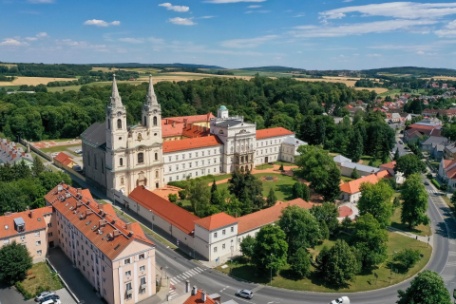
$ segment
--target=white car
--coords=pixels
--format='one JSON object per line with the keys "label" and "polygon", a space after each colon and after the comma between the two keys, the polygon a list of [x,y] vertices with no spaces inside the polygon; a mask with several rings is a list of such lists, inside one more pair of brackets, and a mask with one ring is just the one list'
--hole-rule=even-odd
{"label": "white car", "polygon": [[252,299],[253,297],[253,292],[251,290],[243,289],[242,290],[238,290],[236,293],[236,297],[237,296],[247,299]]}
{"label": "white car", "polygon": [[77,154],[82,154],[83,150],[82,152],[82,149],[77,149],[73,151]]}
{"label": "white car", "polygon": [[330,304],[350,304],[350,301],[348,297],[347,296],[343,296],[330,302]]}
{"label": "white car", "polygon": [[43,304],[61,304],[61,301],[58,299],[53,300],[51,299],[52,300],[47,300],[47,301],[40,303]]}
{"label": "white car", "polygon": [[51,291],[44,291],[42,292],[38,295],[35,297],[35,301],[38,302],[40,302],[45,298],[52,295],[55,295],[55,293]]}

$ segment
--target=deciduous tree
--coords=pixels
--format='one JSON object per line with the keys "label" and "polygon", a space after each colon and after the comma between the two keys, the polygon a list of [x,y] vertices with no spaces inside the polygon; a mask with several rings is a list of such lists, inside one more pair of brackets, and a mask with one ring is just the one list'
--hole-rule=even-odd
{"label": "deciduous tree", "polygon": [[419,157],[414,154],[407,154],[400,157],[396,160],[396,164],[394,170],[396,172],[400,172],[404,173],[405,177],[407,177],[412,174],[417,173],[421,173],[425,171],[425,164],[421,161]]}
{"label": "deciduous tree", "polygon": [[403,188],[401,193],[401,197],[403,201],[402,206],[401,222],[408,225],[411,228],[416,226],[420,224],[428,224],[429,220],[426,214],[426,212],[428,205],[428,194],[422,182],[420,174],[411,174],[404,183]]}
{"label": "deciduous tree", "polygon": [[321,230],[323,230],[322,226],[328,227],[327,228],[330,236],[336,234],[339,227],[339,222],[337,218],[339,216],[338,209],[334,203],[326,202],[321,205],[315,205],[310,209],[310,213],[314,216],[317,221],[319,222]]}
{"label": "deciduous tree", "polygon": [[390,219],[393,213],[392,197],[394,193],[393,189],[384,181],[380,181],[379,183],[375,184],[367,183],[363,183],[360,188],[361,192],[361,197],[358,202],[358,207],[360,215],[372,214],[378,221],[383,228],[384,228],[390,224]]}
{"label": "deciduous tree", "polygon": [[7,284],[11,285],[16,282],[21,281],[25,279],[27,270],[32,267],[32,258],[29,253],[26,247],[13,241],[11,244],[4,245],[0,250],[0,281]]}
{"label": "deciduous tree", "polygon": [[292,271],[297,277],[301,279],[309,276],[311,268],[311,256],[305,248],[299,248],[296,252],[292,253],[293,254],[289,257],[290,267]]}
{"label": "deciduous tree", "polygon": [[450,295],[442,279],[436,272],[425,270],[417,275],[412,281],[410,287],[405,290],[406,291],[400,290],[398,292],[399,300],[395,303],[400,304],[437,304],[435,303],[444,304],[451,304],[452,302],[450,298]]}
{"label": "deciduous tree", "polygon": [[254,253],[255,258],[254,261],[258,269],[264,273],[268,273],[270,271],[273,273],[282,268],[287,264],[287,259],[288,245],[285,239],[285,232],[277,225],[268,225],[261,228],[256,237]]}

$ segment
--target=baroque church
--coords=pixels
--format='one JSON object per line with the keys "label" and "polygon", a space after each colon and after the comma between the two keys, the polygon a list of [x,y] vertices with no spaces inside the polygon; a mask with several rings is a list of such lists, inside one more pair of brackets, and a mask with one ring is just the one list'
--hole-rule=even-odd
{"label": "baroque church", "polygon": [[151,76],[149,79],[148,93],[142,108],[141,123],[131,126],[127,126],[127,113],[118,90],[116,80],[114,75],[110,100],[106,110],[105,122],[92,124],[82,135],[83,165],[86,178],[106,191],[107,195],[112,198],[116,190],[128,195],[138,186],[144,186],[150,190],[165,186],[169,182],[209,175],[228,173],[238,169],[242,171],[249,170],[258,165],[279,161],[294,162],[299,146],[308,144],[296,138],[293,132],[281,127],[256,130],[256,124],[245,122],[243,116],[230,116],[227,108],[223,105],[219,107],[216,117],[212,114],[162,118],[160,105],[155,94]]}

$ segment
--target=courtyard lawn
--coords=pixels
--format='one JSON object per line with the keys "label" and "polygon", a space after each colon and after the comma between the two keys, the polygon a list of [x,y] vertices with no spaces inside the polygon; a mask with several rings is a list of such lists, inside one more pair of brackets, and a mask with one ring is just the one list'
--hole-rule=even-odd
{"label": "courtyard lawn", "polygon": [[271,164],[261,164],[263,165],[259,165],[254,168],[257,170],[262,170],[269,169],[275,167]]}
{"label": "courtyard lawn", "polygon": [[422,236],[430,236],[431,234],[431,227],[428,225],[420,225],[415,227],[411,229],[408,226],[401,223],[401,207],[397,207],[399,208],[396,208],[391,219],[391,227],[407,232],[409,232]]}
{"label": "courtyard lawn", "polygon": [[[276,173],[261,173],[253,175],[260,179],[263,185],[263,191],[262,193],[264,197],[268,197],[267,196],[271,187],[275,192],[276,197],[278,201],[284,201],[292,199],[292,187],[296,180],[289,176],[284,175]],[[228,183],[223,183],[216,186],[221,189],[224,188],[228,189]]]}
{"label": "courtyard lawn", "polygon": [[49,290],[58,290],[64,287],[63,286],[60,280],[55,272],[51,271],[50,267],[44,262],[33,264],[31,269],[27,272],[27,276],[25,280],[19,283],[19,289],[23,294],[26,299],[34,297],[38,293],[42,291]]}
{"label": "courtyard lawn", "polygon": [[[430,245],[411,238],[390,232],[388,244],[388,256],[390,260],[393,253],[407,248],[420,250],[422,256],[421,260],[412,268],[406,273],[397,273],[388,268],[388,259],[370,274],[359,275],[351,282],[349,287],[337,290],[339,292],[356,292],[379,289],[396,284],[414,275],[426,265],[431,255],[432,250]],[[298,280],[293,278],[288,269],[282,269],[273,278],[271,286],[288,289],[306,291],[321,292],[334,292],[335,290],[322,285],[321,279],[317,275],[313,274],[309,278]],[[270,284],[270,279],[269,275],[257,275],[256,267],[252,265],[243,263],[241,259],[235,259],[225,270],[218,266],[217,270],[244,280],[265,284]],[[313,258],[317,256],[323,245],[311,250]],[[326,246],[332,246],[334,241],[325,241]]]}

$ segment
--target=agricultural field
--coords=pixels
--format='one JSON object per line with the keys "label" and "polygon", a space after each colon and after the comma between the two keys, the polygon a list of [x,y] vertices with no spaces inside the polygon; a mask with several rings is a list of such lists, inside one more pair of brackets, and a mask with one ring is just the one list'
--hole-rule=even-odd
{"label": "agricultural field", "polygon": [[9,86],[33,85],[34,86],[42,84],[46,85],[50,82],[57,81],[69,81],[78,80],[75,78],[62,78],[40,77],[26,77],[18,76],[14,81],[10,82],[0,82],[0,86],[4,86],[2,87]]}

